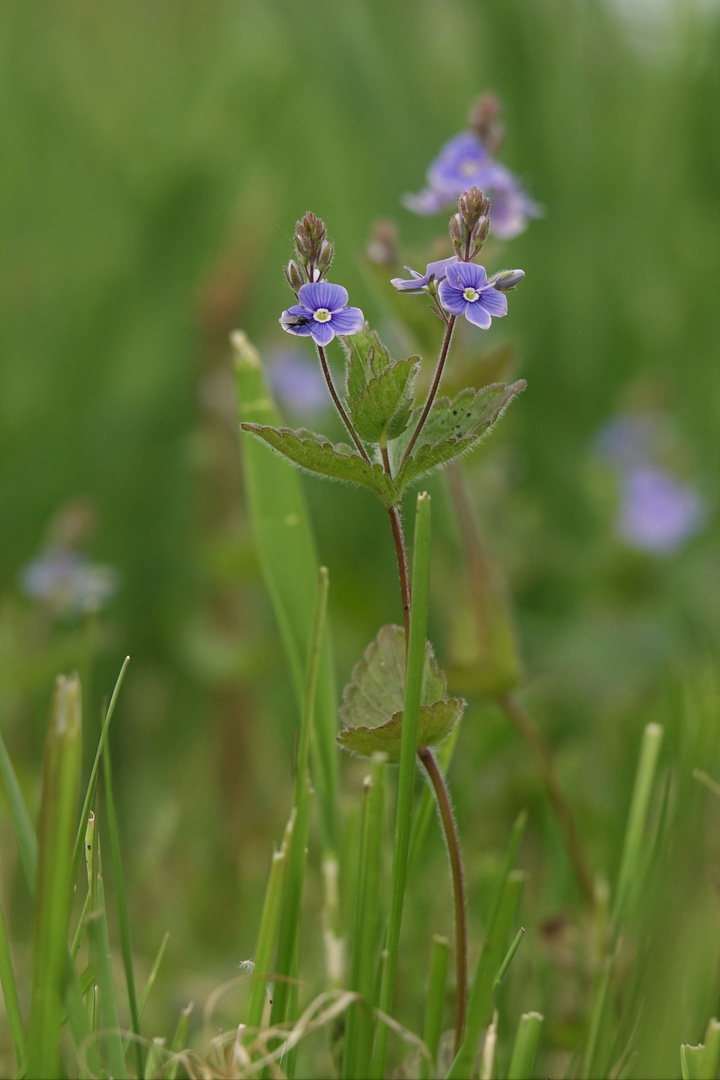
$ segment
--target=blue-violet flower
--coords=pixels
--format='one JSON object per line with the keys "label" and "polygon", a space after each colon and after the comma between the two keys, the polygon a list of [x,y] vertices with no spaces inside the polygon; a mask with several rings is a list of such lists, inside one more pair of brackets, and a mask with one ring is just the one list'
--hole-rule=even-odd
{"label": "blue-violet flower", "polygon": [[453,315],[458,316],[464,315],[470,322],[481,328],[486,329],[490,328],[492,316],[499,317],[507,314],[507,297],[496,289],[488,280],[485,268],[473,263],[459,262],[454,266],[448,267],[446,279],[439,285],[439,297],[444,308]]}
{"label": "blue-violet flower", "polygon": [[361,309],[347,306],[348,294],[344,287],[324,281],[305,283],[299,290],[298,295],[299,304],[293,306],[283,312],[279,321],[284,331],[301,336],[311,336],[317,345],[326,347],[336,334],[343,335],[351,335],[359,332],[364,324],[364,317]]}
{"label": "blue-violet flower", "polygon": [[420,293],[430,285],[431,281],[440,282],[445,278],[447,267],[458,262],[457,255],[428,264],[424,276],[408,266],[404,266],[411,276],[409,280],[398,278],[391,279],[391,283],[400,291],[415,293]]}
{"label": "blue-violet flower", "polygon": [[510,239],[523,231],[527,224],[527,219],[540,216],[541,208],[523,190],[517,178],[511,171],[494,160],[478,135],[473,132],[463,132],[447,142],[429,168],[427,174],[428,186],[417,194],[404,196],[403,203],[407,209],[424,216],[430,216],[441,212],[451,206],[463,192],[474,185],[491,197],[490,215],[491,231],[500,239]]}
{"label": "blue-violet flower", "polygon": [[622,478],[622,498],[616,525],[618,536],[631,546],[659,555],[672,553],[699,530],[704,516],[704,504],[698,492],[680,482],[666,470],[652,466],[641,466],[629,470]]}

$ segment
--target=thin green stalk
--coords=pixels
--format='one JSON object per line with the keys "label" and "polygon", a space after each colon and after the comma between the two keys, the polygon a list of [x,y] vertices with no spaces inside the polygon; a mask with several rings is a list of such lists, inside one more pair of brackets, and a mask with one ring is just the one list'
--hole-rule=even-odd
{"label": "thin green stalk", "polygon": [[[171,1053],[178,1056],[186,1047],[189,1028],[190,1018],[193,1008],[193,1003],[189,1003],[181,1012],[178,1021],[171,1045]],[[174,1060],[167,1069],[165,1074],[166,1080],[176,1080],[179,1064],[179,1060]]]}
{"label": "thin green stalk", "polygon": [[298,948],[303,889],[305,874],[311,802],[308,768],[311,739],[315,723],[315,707],[329,584],[328,569],[320,566],[306,669],[306,676],[298,748],[293,804],[297,814],[292,844],[288,855],[275,968],[277,975],[281,977],[275,985],[271,1021],[273,1027],[287,1020],[290,984],[285,977],[292,976]]}
{"label": "thin green stalk", "polygon": [[517,1031],[508,1073],[508,1080],[528,1080],[532,1075],[535,1058],[541,1029],[544,1018],[542,1014],[535,1012],[529,1012],[521,1015]]}
{"label": "thin green stalk", "polygon": [[140,996],[138,1004],[138,1010],[139,1016],[142,1016],[159,971],[169,938],[169,932],[166,932],[156,955],[148,977],[147,982]]}
{"label": "thin green stalk", "polygon": [[126,981],[132,1029],[136,1037],[135,1045],[138,1076],[142,1073],[142,1054],[140,1021],[133,967],[129,920],[117,822],[112,786],[112,775],[109,744],[106,743],[103,759],[103,770],[105,802],[108,832],[115,887],[118,920],[122,955]]}
{"label": "thin green stalk", "polygon": [[86,921],[86,926],[91,960],[95,973],[99,995],[100,1012],[103,1020],[103,1040],[106,1046],[112,1076],[124,1080],[127,1075],[112,969],[110,946],[102,886],[102,881],[100,877],[98,893],[98,908],[89,915]]}
{"label": "thin green stalk", "polygon": [[31,895],[35,895],[37,868],[38,846],[34,828],[18,783],[17,778],[1,734],[0,735],[0,769],[6,793],[11,818],[25,875]]}
{"label": "thin green stalk", "polygon": [[0,906],[0,984],[2,988],[9,1028],[18,1069],[23,1069],[27,1061],[27,1040],[20,1007],[17,987],[10,950],[6,924],[3,911]]}
{"label": "thin green stalk", "polygon": [[[398,785],[394,850],[387,938],[388,959],[383,974],[379,1005],[381,1011],[389,1015],[392,1009],[407,868],[416,762],[420,708],[427,630],[430,576],[430,497],[425,493],[418,495],[415,527],[412,584],[413,605],[411,613]],[[388,1036],[388,1026],[381,1024],[378,1030],[373,1076],[380,1079],[384,1075]]]}
{"label": "thin green stalk", "polygon": [[425,423],[438,391],[449,349],[457,316],[451,315],[446,323],[446,330],[431,387],[423,411],[403,456],[400,467],[401,469],[409,457]]}
{"label": "thin green stalk", "polygon": [[267,983],[271,976],[271,968],[280,918],[284,877],[288,853],[292,840],[296,819],[296,810],[293,809],[285,831],[283,842],[280,850],[273,853],[270,875],[267,888],[255,954],[254,971],[246,1022],[250,1037],[260,1028],[265,1004]]}
{"label": "thin green stalk", "polygon": [[86,827],[91,806],[94,798],[101,757],[104,750],[110,723],[112,719],[130,658],[126,656],[119,673],[105,716],[85,796],[77,830],[72,860],[72,881],[76,880],[82,858],[82,853]]}
{"label": "thin green stalk", "polygon": [[713,1017],[708,1024],[703,1045],[695,1046],[685,1044],[681,1045],[681,1067],[683,1080],[713,1080],[717,1077],[720,1060],[720,1023]]}
{"label": "thin green stalk", "polygon": [[360,994],[360,1000],[348,1008],[341,1074],[343,1080],[362,1080],[368,1073],[372,1050],[373,1028],[373,1010],[376,999],[376,964],[381,894],[382,845],[384,833],[384,790],[386,766],[382,755],[373,760],[372,775],[365,778],[363,807],[352,935],[352,944],[348,988]]}
{"label": "thin green stalk", "polygon": [[78,678],[58,676],[43,760],[43,776],[38,835],[38,869],[33,941],[33,968],[28,1040],[28,1075],[41,1080],[47,1076],[51,1080],[61,1074],[60,1043],[65,977],[68,961],[68,938],[74,879],[71,874],[72,842],[77,803],[82,751],[81,692]]}
{"label": "thin green stalk", "polygon": [[518,931],[510,946],[496,977],[493,986],[493,997],[495,997],[502,983],[523,938],[525,933],[525,928],[521,927]]}
{"label": "thin green stalk", "polygon": [[[524,875],[516,870],[505,874],[495,907],[488,925],[487,934],[482,946],[469,998],[465,1036],[448,1074],[448,1080],[466,1080],[470,1076],[478,1049],[482,1031],[489,1019],[492,1008],[494,985],[507,951],[507,943],[511,930],[524,880]],[[512,837],[511,846],[516,837],[516,833]]]}
{"label": "thin green stalk", "polygon": [[[255,439],[247,438],[242,442],[242,458],[246,487],[246,495],[257,539],[258,556],[288,658],[298,703],[301,709],[305,691],[306,660],[312,631],[311,620],[316,591],[318,561],[315,542],[298,473]],[[337,824],[335,799],[337,758],[337,701],[330,639],[326,628],[318,677],[316,738],[311,747],[313,785],[317,793],[327,856],[336,851]],[[235,351],[240,420],[278,426],[281,421],[264,380],[261,358],[242,332],[231,336]]]}
{"label": "thin green stalk", "polygon": [[[417,864],[429,827],[437,808],[434,792],[430,785],[425,785],[423,789],[413,816],[408,861],[408,872],[412,873]],[[444,776],[447,772],[461,729],[461,725],[457,724],[449,735],[437,749],[436,754],[436,759]]]}
{"label": "thin green stalk", "polygon": [[613,908],[612,927],[612,939],[616,938],[620,922],[632,892],[638,887],[650,800],[655,778],[660,748],[663,736],[663,728],[654,722],[645,726],[627,825]]}
{"label": "thin green stalk", "polygon": [[[443,1028],[447,975],[449,965],[450,943],[446,937],[435,935],[433,941],[423,1039],[436,1064],[441,1034]],[[421,1080],[429,1080],[430,1074],[429,1062],[424,1056],[421,1061]]]}

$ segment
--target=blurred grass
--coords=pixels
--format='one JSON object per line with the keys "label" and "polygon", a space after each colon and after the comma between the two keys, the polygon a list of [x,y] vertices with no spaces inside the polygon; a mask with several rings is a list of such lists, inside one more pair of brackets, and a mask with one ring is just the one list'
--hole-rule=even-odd
{"label": "blurred grass", "polygon": [[[184,1004],[231,975],[254,945],[270,844],[288,817],[297,708],[253,548],[241,494],[228,331],[240,325],[268,352],[287,345],[275,321],[288,296],[281,274],[295,219],[309,208],[325,217],[338,251],[334,273],[373,320],[381,315],[355,263],[374,217],[393,217],[414,250],[442,230],[439,222],[414,219],[398,206],[399,194],[419,188],[431,156],[462,125],[472,96],[490,87],[505,101],[508,136],[502,159],[523,176],[548,213],[497,255],[496,265],[522,265],[528,276],[491,344],[510,343],[529,389],[499,435],[467,470],[489,546],[508,572],[528,671],[530,704],[549,739],[595,868],[615,876],[642,728],[658,715],[684,765],[718,775],[717,745],[693,716],[713,713],[706,673],[720,627],[713,471],[717,462],[718,8],[710,4],[670,2],[653,18],[591,0],[486,6],[460,0],[393,5],[367,0],[340,8],[327,2],[96,4],[7,1],[0,8],[0,321],[3,328],[0,403],[0,724],[27,801],[36,812],[48,693],[55,672],[85,665],[88,636],[77,624],[56,622],[18,595],[17,573],[41,548],[50,519],[67,500],[83,495],[97,511],[92,555],[121,569],[122,587],[96,630],[92,700],[85,705],[86,729],[97,734],[102,698],[126,652],[134,661],[116,719],[114,763],[134,946],[148,968],[167,927],[172,935],[159,980]],[[538,997],[512,1004],[545,1012],[544,1039],[571,1047],[582,1022],[570,994],[557,992],[570,929],[545,934],[543,920],[573,907],[573,881],[539,780],[522,746],[494,708],[473,700],[450,775],[468,866],[472,926],[487,909],[486,891],[519,808],[531,811],[521,859],[539,951],[524,948]],[[665,562],[627,552],[616,543],[588,447],[606,417],[632,405],[664,408],[678,423],[678,466],[711,500],[706,528],[684,550]],[[394,561],[382,514],[366,495],[306,481],[320,553],[334,580],[329,612],[341,681],[382,622],[400,620]],[[464,598],[441,599],[457,567],[458,543],[442,484],[435,480],[432,636],[445,660]],[[710,926],[706,861],[718,850],[717,821],[691,786],[677,828],[688,837],[687,863],[704,884],[696,895],[677,882],[677,900]],[[30,939],[22,914],[25,893],[6,820],[0,828],[3,906],[15,940]],[[414,895],[407,929],[448,933],[449,887]],[[400,987],[430,963],[428,954],[400,957]],[[360,804],[361,772],[344,762],[346,804]],[[445,881],[442,845],[430,837],[427,872]],[[322,891],[316,853],[310,852],[309,902],[317,907]],[[576,958],[563,978],[588,996],[587,976]],[[678,715],[682,683],[703,702]],[[684,928],[687,954],[700,953],[699,938]],[[706,1022],[671,1037],[701,1040]],[[319,949],[320,929],[310,925],[308,950]],[[703,822],[704,838],[686,831],[691,820]],[[398,1009],[420,1008],[409,990]],[[664,953],[657,970],[674,970]]]}

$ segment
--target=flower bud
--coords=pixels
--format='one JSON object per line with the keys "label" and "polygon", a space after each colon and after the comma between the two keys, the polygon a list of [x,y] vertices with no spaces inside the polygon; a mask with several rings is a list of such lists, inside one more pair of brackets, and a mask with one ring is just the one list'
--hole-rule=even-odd
{"label": "flower bud", "polygon": [[299,262],[306,268],[318,265],[323,249],[327,245],[326,238],[326,229],[322,220],[309,212],[296,224],[295,237],[295,246]]}
{"label": "flower bud", "polygon": [[300,287],[306,282],[307,278],[300,266],[294,260],[290,260],[285,270],[286,280],[296,295]]}
{"label": "flower bud", "polygon": [[500,117],[502,113],[502,105],[498,98],[492,93],[486,93],[476,99],[471,107],[468,117],[469,126],[477,135],[491,154],[495,154],[500,147],[504,138],[504,128],[500,121]]}
{"label": "flower bud", "polygon": [[525,275],[524,271],[519,268],[514,270],[505,270],[500,272],[490,279],[490,283],[499,291],[510,291],[515,289],[520,281]]}
{"label": "flower bud", "polygon": [[323,239],[320,252],[317,261],[317,268],[320,272],[321,277],[325,275],[329,269],[334,253],[334,245]]}

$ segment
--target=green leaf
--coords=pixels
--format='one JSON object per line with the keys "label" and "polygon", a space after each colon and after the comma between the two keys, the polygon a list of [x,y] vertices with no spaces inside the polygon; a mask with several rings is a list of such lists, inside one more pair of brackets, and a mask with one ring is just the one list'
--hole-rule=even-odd
{"label": "green leaf", "polygon": [[[385,724],[377,727],[346,727],[339,732],[337,737],[339,744],[352,753],[369,757],[378,752],[386,753],[389,764],[399,764],[400,754],[403,712],[396,712]],[[446,698],[420,707],[420,713],[418,747],[435,746],[446,738],[461,717],[466,704],[462,699]]]}
{"label": "green leaf", "polygon": [[414,382],[420,367],[419,358],[414,357],[398,362],[387,368],[376,378],[372,378],[356,396],[347,398],[352,421],[360,437],[368,442],[381,443],[398,438],[407,428],[412,410]]}
{"label": "green leaf", "polygon": [[379,377],[390,365],[390,359],[388,351],[375,332],[370,330],[366,322],[361,332],[348,337],[340,337],[341,343],[347,359],[346,376],[347,396],[349,404],[359,398],[370,381]]}
{"label": "green leaf", "polygon": [[360,456],[341,444],[333,445],[324,437],[303,429],[294,430],[244,422],[241,427],[265,442],[296,465],[318,475],[357,484],[371,490],[389,507],[396,503],[398,493],[392,481],[379,464],[368,464]]}
{"label": "green leaf", "polygon": [[[341,714],[346,726],[337,736],[339,744],[351,752],[369,756],[376,752],[385,752],[390,762],[397,763],[399,759],[405,691],[405,630],[399,626],[387,625],[382,628],[354,669],[352,680],[345,690]],[[429,641],[425,650],[425,663],[421,696],[419,746],[436,745],[448,735],[462,714],[466,703],[460,699],[446,697],[446,680],[435,659]]]}
{"label": "green leaf", "polygon": [[390,455],[397,488],[401,491],[409,484],[442,465],[476,447],[502,415],[511,399],[526,387],[525,381],[521,380],[511,385],[495,384],[477,391],[470,389],[464,390],[452,400],[443,397],[434,402],[411,456],[401,468],[401,461],[421,413],[420,409],[416,410],[405,433],[390,445]]}

